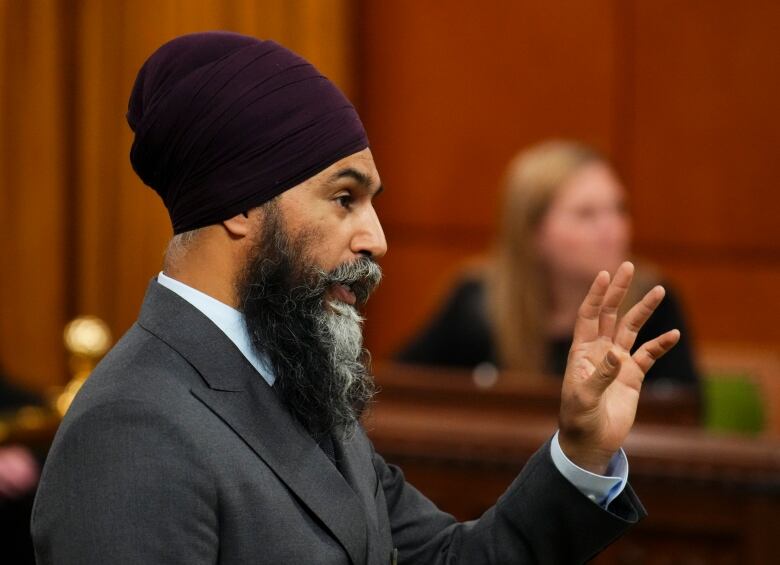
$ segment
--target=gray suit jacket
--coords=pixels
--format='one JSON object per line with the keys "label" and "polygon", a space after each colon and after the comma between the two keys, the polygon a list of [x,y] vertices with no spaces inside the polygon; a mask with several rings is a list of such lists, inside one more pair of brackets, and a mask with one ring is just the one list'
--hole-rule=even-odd
{"label": "gray suit jacket", "polygon": [[551,462],[548,444],[540,449],[493,508],[477,521],[458,523],[406,483],[400,470],[381,459],[361,430],[351,441],[336,443],[341,474],[312,439],[293,420],[268,385],[229,340],[213,323],[183,299],[152,281],[138,321],[95,369],[67,414],[57,434],[44,469],[33,512],[32,528],[39,565],[138,564],[388,564],[396,547],[400,564],[576,563],[586,560],[645,514],[630,487],[605,511],[587,499],[560,475]]}

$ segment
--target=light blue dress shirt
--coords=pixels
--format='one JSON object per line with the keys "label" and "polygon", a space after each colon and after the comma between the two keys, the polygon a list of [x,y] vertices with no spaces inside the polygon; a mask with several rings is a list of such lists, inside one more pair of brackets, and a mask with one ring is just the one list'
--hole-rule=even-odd
{"label": "light blue dress shirt", "polygon": [[270,363],[255,352],[251,344],[250,336],[245,324],[243,314],[237,310],[194,288],[168,276],[161,272],[156,279],[163,286],[172,291],[191,304],[207,317],[230,339],[249,362],[272,387],[275,377],[270,367]]}
{"label": "light blue dress shirt", "polygon": [[[204,293],[168,276],[161,272],[157,278],[158,282],[181,297],[204,314],[231,340],[250,363],[270,385],[274,385],[275,377],[267,360],[258,355],[252,347],[250,337],[242,313]],[[570,461],[563,452],[558,441],[558,431],[551,440],[551,456],[554,464],[564,477],[586,496],[597,504],[606,507],[621,493],[627,483],[628,471],[628,461],[622,449],[614,455],[607,469],[609,476],[597,475],[581,468]]]}

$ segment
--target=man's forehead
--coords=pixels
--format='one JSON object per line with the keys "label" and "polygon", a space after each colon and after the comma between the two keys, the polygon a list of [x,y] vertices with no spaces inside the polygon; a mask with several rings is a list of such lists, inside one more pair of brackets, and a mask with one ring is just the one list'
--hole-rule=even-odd
{"label": "man's forehead", "polygon": [[337,183],[342,180],[350,180],[368,188],[378,188],[381,183],[370,149],[367,148],[363,150],[348,156],[339,160],[314,177],[320,182],[330,184]]}
{"label": "man's forehead", "polygon": [[373,198],[383,190],[370,150],[366,148],[341,159],[298,185],[282,193],[281,199],[296,198],[317,193],[322,195],[344,189],[354,187],[368,194]]}

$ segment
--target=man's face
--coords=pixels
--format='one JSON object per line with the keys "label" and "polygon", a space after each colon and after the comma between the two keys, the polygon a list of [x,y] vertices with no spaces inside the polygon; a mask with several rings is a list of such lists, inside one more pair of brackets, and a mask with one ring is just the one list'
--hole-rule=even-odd
{"label": "man's face", "polygon": [[[340,160],[318,174],[284,193],[276,200],[289,238],[294,241],[307,237],[305,253],[321,271],[329,272],[338,266],[351,263],[360,257],[381,258],[387,250],[385,237],[373,205],[374,199],[382,190],[380,179],[369,148]],[[354,304],[355,296],[350,290],[339,285],[330,288],[328,299]]]}
{"label": "man's face", "polygon": [[290,412],[316,440],[337,430],[348,436],[356,427],[362,412],[374,393],[373,382],[365,362],[368,357],[362,346],[361,318],[356,306],[365,302],[382,277],[374,259],[384,254],[387,246],[371,201],[381,189],[371,155],[367,150],[338,162],[318,175],[263,206],[256,236],[236,285],[240,305],[254,348],[269,360],[276,378],[274,389]]}

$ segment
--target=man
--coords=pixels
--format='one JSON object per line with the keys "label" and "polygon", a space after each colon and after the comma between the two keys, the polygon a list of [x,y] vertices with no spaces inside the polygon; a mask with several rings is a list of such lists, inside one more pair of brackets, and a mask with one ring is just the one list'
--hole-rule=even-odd
{"label": "man", "polygon": [[139,176],[162,196],[175,229],[162,272],[151,283],[138,321],[93,372],[63,421],[43,473],[32,522],[38,563],[382,564],[387,563],[570,563],[585,561],[645,514],[626,482],[626,464],[620,446],[632,424],[644,372],[679,339],[677,331],[660,336],[629,356],[636,332],[662,298],[663,289],[655,288],[619,322],[615,314],[632,276],[631,264],[624,264],[613,277],[601,272],[583,305],[563,387],[560,432],[538,451],[493,509],[477,521],[460,524],[431,504],[373,450],[358,421],[374,390],[365,362],[358,310],[381,278],[376,262],[386,251],[386,241],[372,204],[382,187],[363,128],[349,101],[307,62],[274,43],[228,33],[205,33],[178,38],[158,49],[141,69],[130,100],[128,120],[136,135],[130,157]]}

